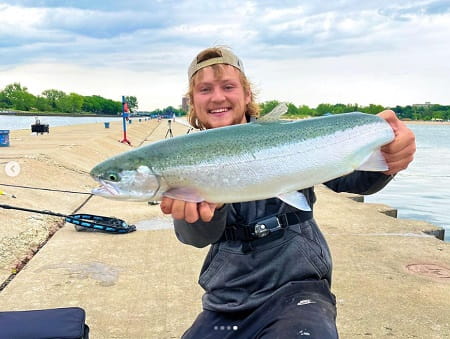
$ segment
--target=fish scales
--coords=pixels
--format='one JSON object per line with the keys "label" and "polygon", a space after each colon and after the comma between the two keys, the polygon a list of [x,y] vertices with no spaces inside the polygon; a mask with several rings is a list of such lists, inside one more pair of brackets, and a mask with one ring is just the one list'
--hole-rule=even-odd
{"label": "fish scales", "polygon": [[[255,149],[280,146],[294,140],[299,142],[335,133],[340,130],[344,130],[358,126],[366,125],[371,121],[375,123],[380,122],[380,118],[369,115],[360,116],[354,113],[337,115],[335,120],[331,121],[330,117],[319,118],[289,122],[257,123],[239,125],[209,130],[165,140],[131,151],[142,152],[141,159],[158,158],[162,167],[171,166],[175,162],[180,165],[196,164],[206,162],[211,159],[230,156],[245,155]],[[331,123],[324,124],[327,120]],[[205,157],[206,153],[210,158]]]}
{"label": "fish scales", "polygon": [[232,202],[264,199],[324,182],[353,171],[375,150],[393,139],[393,132],[387,123],[379,117],[360,113],[350,113],[334,116],[296,121],[257,122],[214,129],[165,140],[130,151],[106,161],[93,169],[92,176],[97,179],[109,171],[133,170],[140,166],[144,166],[150,169],[151,174],[157,178],[158,190],[153,198],[161,198],[161,195],[181,187],[195,192],[196,199],[214,202]]}

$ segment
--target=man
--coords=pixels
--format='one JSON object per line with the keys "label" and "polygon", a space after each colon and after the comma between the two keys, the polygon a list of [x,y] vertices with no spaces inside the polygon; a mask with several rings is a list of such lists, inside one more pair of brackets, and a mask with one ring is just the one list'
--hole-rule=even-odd
{"label": "man", "polygon": [[[330,291],[331,277],[331,259],[329,249],[311,213],[299,210],[276,198],[232,204],[192,203],[165,197],[161,203],[161,211],[173,216],[176,235],[181,242],[199,247],[212,244],[200,274],[199,282],[205,291],[203,298],[203,311],[182,337],[187,338],[288,338],[304,335],[314,338],[337,338],[335,297]],[[191,64],[188,71],[191,108],[189,118],[195,128],[208,129],[249,122],[258,115],[258,110],[250,84],[245,75],[241,60],[228,49],[220,47],[207,49],[198,54]],[[346,176],[324,183],[334,191],[370,194],[382,189],[397,172],[406,168],[413,159],[415,148],[415,139],[413,134],[396,116],[394,112],[387,110],[378,114],[392,126],[396,136],[394,141],[382,148],[389,170],[384,173],[356,171]],[[253,230],[257,222],[270,222],[276,220],[282,224],[283,228],[264,237],[256,238],[247,230]],[[311,207],[316,202],[313,187],[302,190]]]}

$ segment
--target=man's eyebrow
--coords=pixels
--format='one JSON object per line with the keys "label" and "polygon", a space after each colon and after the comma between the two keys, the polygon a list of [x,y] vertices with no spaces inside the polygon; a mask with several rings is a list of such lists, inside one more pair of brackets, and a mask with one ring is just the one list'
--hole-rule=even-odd
{"label": "man's eyebrow", "polygon": [[202,85],[210,85],[214,83],[215,82],[223,83],[230,82],[236,83],[240,81],[239,80],[230,78],[222,78],[222,79],[211,81],[200,81],[195,84],[195,86]]}

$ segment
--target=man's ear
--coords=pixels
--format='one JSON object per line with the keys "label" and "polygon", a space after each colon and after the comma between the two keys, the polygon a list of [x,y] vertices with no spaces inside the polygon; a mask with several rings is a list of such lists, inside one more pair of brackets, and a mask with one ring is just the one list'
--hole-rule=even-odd
{"label": "man's ear", "polygon": [[252,95],[251,91],[248,91],[246,94],[245,99],[245,103],[248,104],[252,101]]}

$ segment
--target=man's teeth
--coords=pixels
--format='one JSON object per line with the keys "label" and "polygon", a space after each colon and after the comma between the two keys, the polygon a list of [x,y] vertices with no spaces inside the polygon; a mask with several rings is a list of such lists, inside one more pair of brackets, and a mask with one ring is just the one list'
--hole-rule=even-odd
{"label": "man's teeth", "polygon": [[228,111],[228,108],[222,108],[218,109],[210,110],[211,113],[219,113]]}

